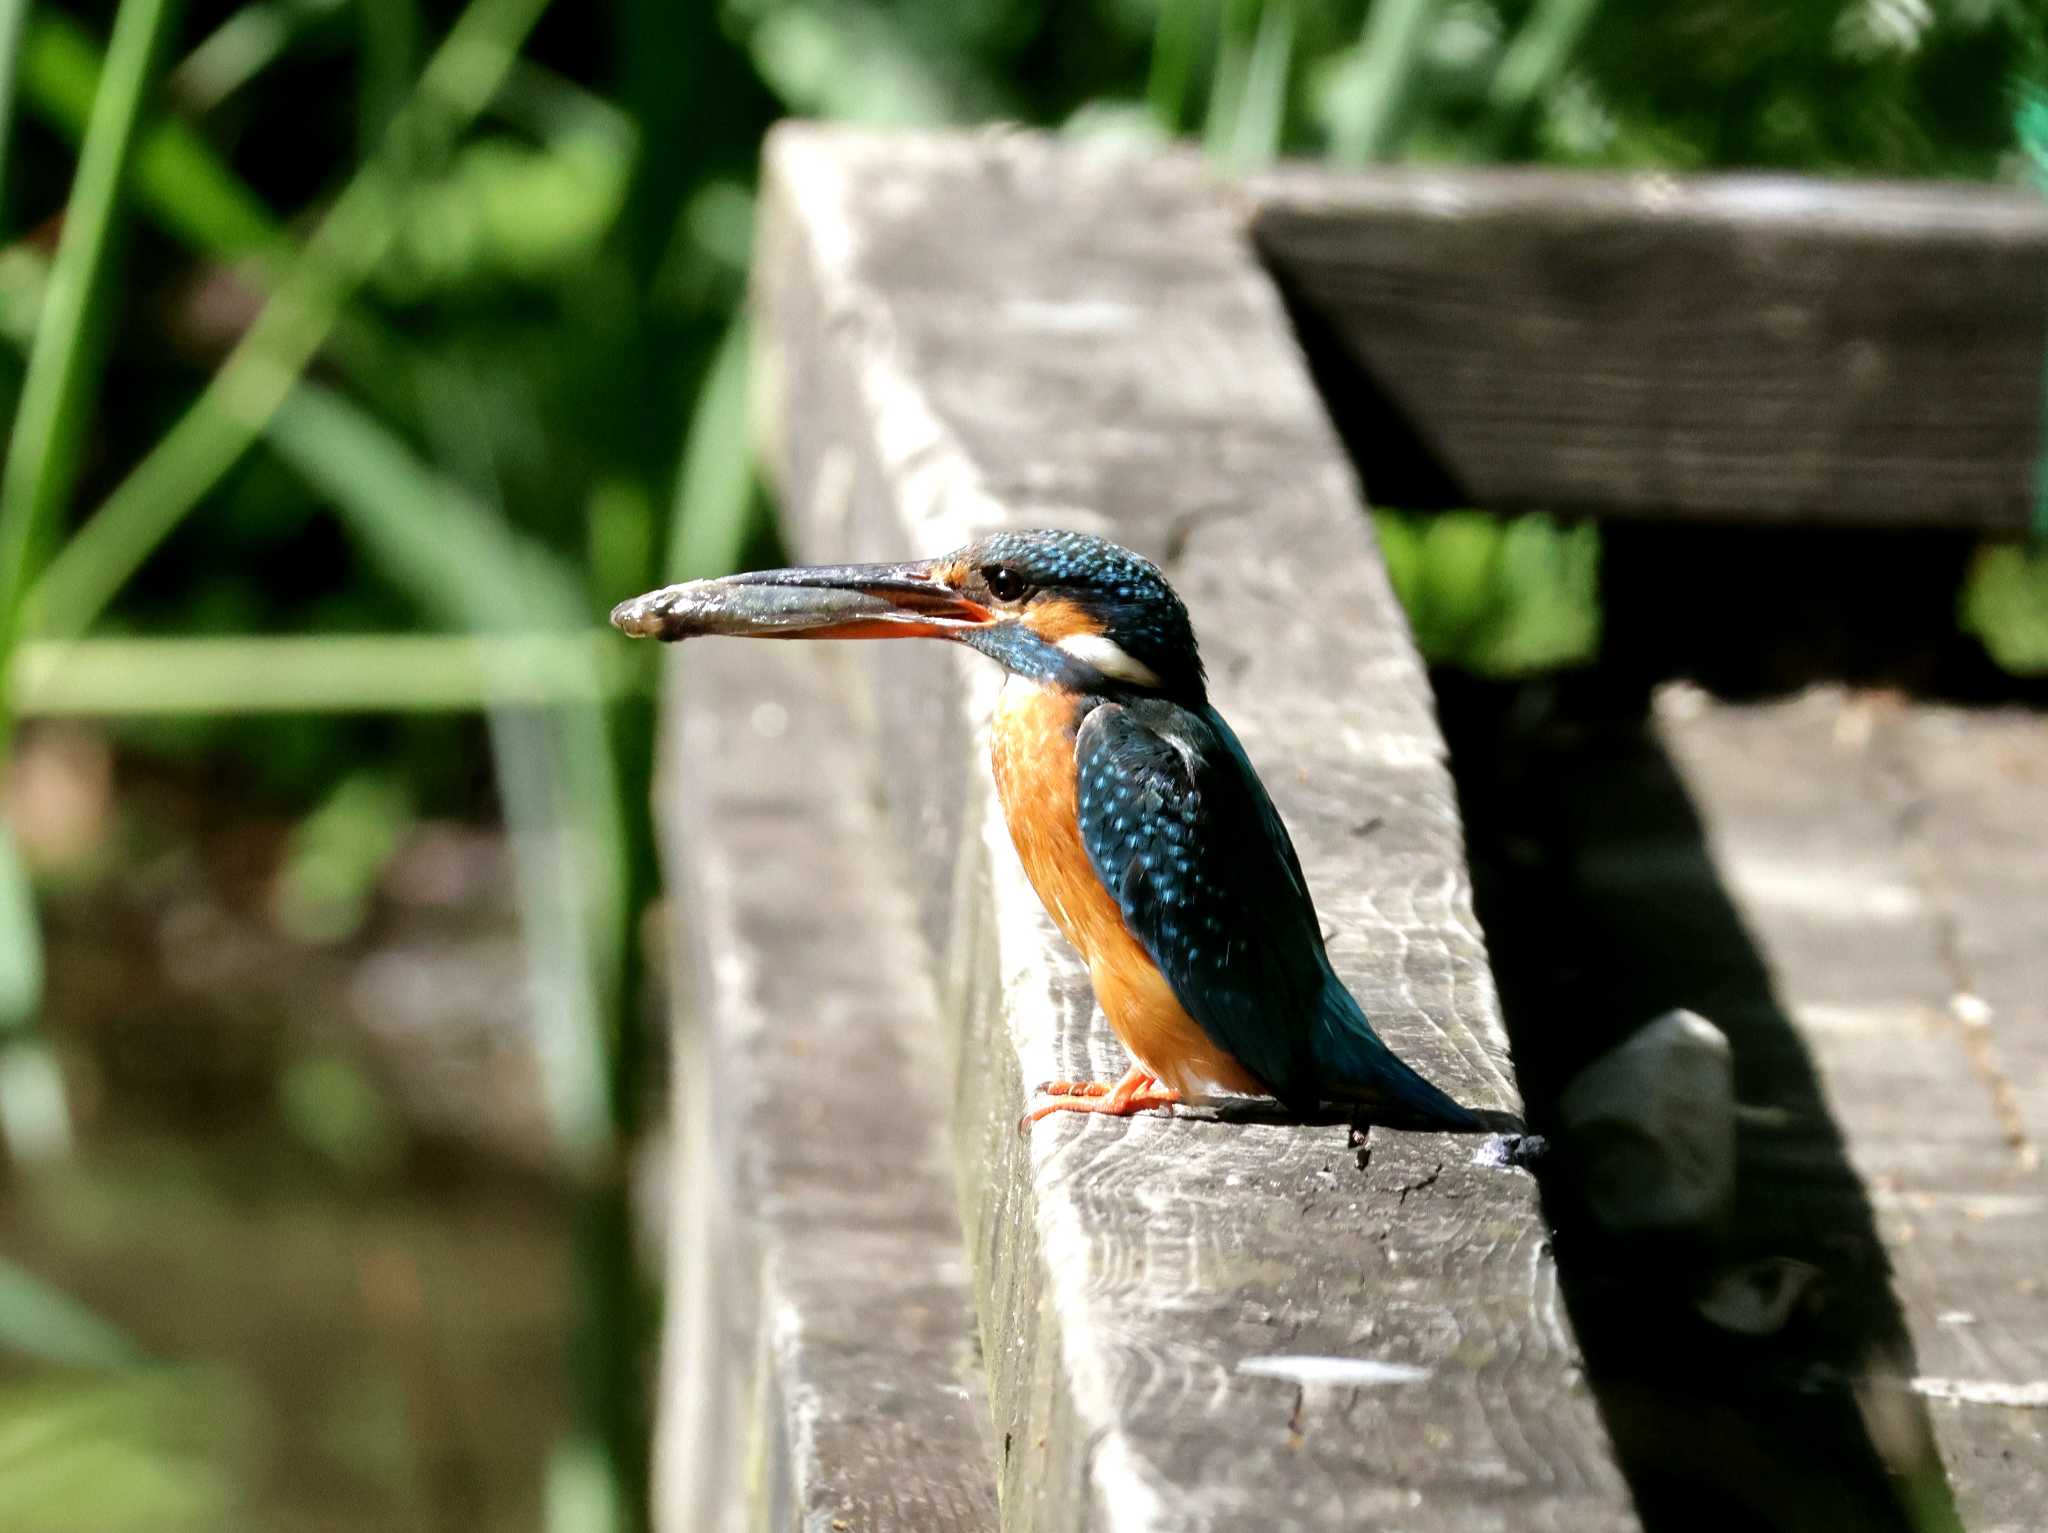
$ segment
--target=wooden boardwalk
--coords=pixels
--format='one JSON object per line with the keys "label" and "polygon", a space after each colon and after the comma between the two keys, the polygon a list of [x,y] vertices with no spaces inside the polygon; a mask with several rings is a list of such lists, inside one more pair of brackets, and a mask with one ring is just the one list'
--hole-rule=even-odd
{"label": "wooden boardwalk", "polygon": [[851,706],[844,668],[815,648],[699,646],[677,670],[663,775],[678,984],[686,1016],[676,1059],[678,1148],[656,1505],[664,1528],[740,1533],[759,1527],[932,1529],[932,1533],[989,1533],[996,1525],[987,1400],[972,1335],[972,1305],[949,1180],[943,1171],[934,1007],[903,892],[870,876],[890,853],[873,808],[874,750]]}
{"label": "wooden boardwalk", "polygon": [[2048,1487],[2048,1290],[2042,1282],[2048,1190],[2038,1155],[2048,977],[2038,938],[2042,870],[2048,866],[2048,718],[2020,709],[1964,709],[1831,685],[1766,702],[1732,704],[1676,683],[1639,711],[1592,686],[1586,695],[1464,685],[1445,691],[1482,899],[1525,1076],[1547,1093],[1639,1020],[1678,1004],[1709,1015],[1732,1041],[1739,1103],[1736,1198],[1725,1224],[1661,1243],[1603,1238],[1561,1200],[1560,1260],[1571,1311],[1649,1528],[1842,1526],[1902,1533],[1931,1527],[2005,1533],[2036,1526]]}
{"label": "wooden boardwalk", "polygon": [[[1119,1074],[1125,1061],[1010,851],[985,761],[996,669],[946,645],[690,645],[674,657],[664,806],[682,987],[677,1202],[661,1447],[661,1517],[669,1533],[728,1528],[1037,1530],[1858,1528],[2019,1533],[2048,1505],[2048,1200],[2038,1156],[2048,1130],[2048,723],[2022,710],[1974,712],[1837,689],[1747,706],[1669,688],[1615,720],[1571,716],[1536,688],[1493,717],[1446,689],[1456,760],[1382,568],[1341,427],[1370,480],[1617,512],[2016,525],[2039,422],[2040,372],[1984,314],[2025,287],[2024,313],[2048,316],[2048,217],[1997,196],[1887,191],[1769,224],[1755,191],[1555,184],[1488,174],[1273,178],[1223,188],[1195,162],[1001,133],[930,140],[786,126],[770,140],[756,268],[759,419],[793,557],[812,562],[925,556],[1005,525],[1102,531],[1158,559],[1190,604],[1214,686],[1293,830],[1340,970],[1394,1046],[1465,1101],[1512,1115],[1659,1010],[1687,1005],[1729,1034],[1741,1104],[1738,1190],[1727,1227],[1630,1245],[1586,1228],[1560,1156],[1544,1190],[1477,1140],[1375,1131],[1360,1155],[1337,1125],[1055,1118],[1017,1134],[1031,1081]],[[1661,353],[1714,316],[1675,303],[1687,271],[1725,275],[1721,298],[1782,278],[1797,302],[1675,371]],[[1623,293],[1565,270],[1556,242],[1588,216],[1637,254]],[[1891,210],[1893,311],[1842,304],[1836,275],[1883,243],[1870,209]],[[1515,359],[1550,332],[1586,341],[1585,365],[1521,370]],[[1758,400],[1730,391],[1748,356],[1775,380]],[[1464,821],[1470,821],[1492,954],[1475,918]],[[1910,398],[1886,380],[1958,379]]]}
{"label": "wooden boardwalk", "polygon": [[[1682,693],[1662,710],[1658,728],[1699,810],[1717,866],[1766,963],[1874,1212],[1908,1346],[1868,1360],[1869,1415],[1907,1447],[1924,1408],[1962,1526],[1974,1533],[2022,1533],[2048,1517],[2048,1187],[2040,1153],[2048,1135],[2048,719],[2021,711],[1970,711],[1829,689],[1776,705],[1729,706]],[[1754,1154],[1749,1174],[1783,1183],[1804,1171]]]}
{"label": "wooden boardwalk", "polygon": [[[1455,808],[1422,672],[1376,556],[1354,482],[1269,287],[1216,187],[1191,160],[1140,161],[1018,137],[922,142],[785,128],[771,145],[757,286],[771,448],[794,552],[813,561],[931,554],[1002,524],[1101,529],[1160,559],[1190,604],[1225,709],[1292,825],[1340,967],[1394,1045],[1466,1101],[1518,1108],[1484,951],[1470,912]],[[994,803],[980,724],[1000,678],[992,668],[938,645],[853,647],[880,743],[878,789],[892,855],[873,870],[913,891],[941,1021],[951,1149],[992,1414],[993,1472],[1007,1529],[1631,1528],[1635,1521],[1562,1313],[1531,1177],[1484,1160],[1477,1140],[1375,1132],[1369,1158],[1347,1149],[1343,1126],[1223,1125],[1198,1119],[1050,1120],[1026,1139],[1015,1132],[1030,1081],[1123,1068],[1078,967],[1023,882]],[[678,856],[713,857],[718,825],[676,815]],[[690,689],[698,645],[676,663],[681,708],[733,706]],[[829,769],[830,746],[793,736],[766,748]],[[750,695],[770,706],[778,673],[763,666]],[[791,921],[821,889],[791,882]],[[870,1340],[886,1351],[892,1321],[882,1312]],[[672,1359],[708,1344],[678,1337]]]}

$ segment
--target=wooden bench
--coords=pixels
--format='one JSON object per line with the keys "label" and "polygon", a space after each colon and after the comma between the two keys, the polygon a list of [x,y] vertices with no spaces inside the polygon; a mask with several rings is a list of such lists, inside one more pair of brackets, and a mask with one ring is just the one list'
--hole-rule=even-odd
{"label": "wooden bench", "polygon": [[[1056,1118],[1017,1134],[1030,1082],[1122,1070],[1080,970],[1021,877],[995,805],[981,729],[999,674],[951,646],[696,645],[674,656],[663,799],[679,977],[678,1158],[657,1504],[665,1528],[1623,1529],[1661,1526],[1642,1445],[1588,1380],[1534,1179],[1481,1141],[1374,1130],[1362,1155],[1335,1125]],[[1707,487],[1672,510],[1885,520],[1930,504],[1841,465],[1908,417],[1941,512],[2000,527],[2023,522],[2041,375],[2001,340],[1994,426],[1969,417],[1981,394],[1939,363],[1940,306],[1899,329],[1884,364],[1957,381],[1948,400],[1798,419],[1785,433],[1729,397],[1742,351],[1775,344],[1784,399],[1840,381],[1804,355],[1800,335],[1839,335],[1851,371],[1869,351],[1815,280],[1804,310],[1730,337],[1684,412],[1617,422],[1561,362],[1535,381],[1557,430],[1491,435],[1521,409],[1506,359],[1559,334],[1593,350],[1619,299],[1574,275],[1561,234],[1514,242],[1515,178],[1285,175],[1226,188],[1193,160],[1001,133],[924,139],[790,125],[770,138],[756,266],[758,421],[793,557],[814,562],[933,554],[997,526],[1074,526],[1109,534],[1160,561],[1190,605],[1222,710],[1234,721],[1294,832],[1340,970],[1394,1046],[1464,1100],[1511,1114],[1521,1108],[1430,689],[1382,570],[1342,427],[1371,479],[1377,439],[1414,485],[1611,511],[1696,476]],[[2039,1226],[2002,1225],[1999,1301],[1970,1290],[1997,1368],[1942,1348],[1969,1338],[1931,1312],[1948,1280],[1904,1284],[1912,1343],[1957,1380],[2042,1378],[2016,1264],[2043,1256]],[[1956,1504],[1994,1520],[2040,1501],[2038,1475],[1997,1456],[2038,1444],[2043,1413],[1971,1403],[2004,1425],[1939,1437]],[[1992,198],[1960,248],[1984,295],[2019,294],[2042,315],[2048,219]],[[1676,204],[1739,256],[1781,245],[1722,228],[1681,188]],[[1948,265],[1895,268],[1903,292],[1946,291]],[[2019,959],[2011,995],[1984,1004],[2037,1027]],[[1940,1196],[1978,1197],[1972,1138]],[[2037,1112],[2032,1086],[2009,1085],[1995,1123]],[[1799,225],[1781,269],[1840,272],[1806,250]],[[1509,302],[1514,279],[1582,314]],[[1370,398],[1340,391],[1345,368],[1375,368]],[[1768,823],[1766,783],[1729,812]],[[2031,1177],[2006,1146],[1994,1176]],[[1931,1385],[1906,1397],[1921,1428]]]}

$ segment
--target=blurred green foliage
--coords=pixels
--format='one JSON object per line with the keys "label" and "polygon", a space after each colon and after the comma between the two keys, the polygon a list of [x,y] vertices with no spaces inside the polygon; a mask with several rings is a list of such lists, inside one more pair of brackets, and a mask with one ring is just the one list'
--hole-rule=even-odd
{"label": "blurred green foliage", "polygon": [[246,1430],[248,1409],[220,1379],[137,1371],[111,1375],[61,1375],[0,1386],[0,1525],[43,1533],[212,1533],[233,1523],[234,1487],[221,1462],[221,1446],[237,1428]]}
{"label": "blurred green foliage", "polygon": [[1975,635],[1998,664],[2019,675],[2048,675],[2048,547],[1998,543],[1979,550],[1961,598],[1961,621],[1965,629]]}
{"label": "blurred green foliage", "polygon": [[1564,525],[1540,513],[1505,519],[1473,511],[1425,514],[1378,511],[1374,515],[1384,561],[1423,654],[1492,675],[1519,675],[1581,663],[1595,651],[1599,636],[1599,540],[1591,523]]}
{"label": "blurred green foliage", "polygon": [[[1088,132],[1195,133],[1233,164],[1289,153],[1465,159],[1531,157],[1576,164],[1762,165],[1879,173],[1992,175],[2011,170],[2010,82],[2035,68],[2039,21],[2026,5],[1771,4],[1752,0],[1675,11],[1652,0],[1435,0],[1313,4],[1274,0],[972,0],[728,0],[723,4],[589,8],[553,13],[466,141],[427,149],[381,211],[392,233],[337,347],[389,423],[551,545],[605,579],[596,606],[660,565],[679,534],[733,549],[734,495],[708,486],[718,514],[670,518],[691,414],[732,409],[742,385],[711,366],[743,288],[752,163],[763,126],[781,112],[926,125],[1007,116]],[[280,255],[287,226],[338,184],[444,20],[413,4],[278,3],[192,7],[165,115],[139,148],[138,190],[152,224],[203,258]],[[237,467],[145,569],[112,618],[152,633],[386,627],[406,621],[406,600],[313,515],[302,485],[257,459]],[[248,295],[246,272],[183,262],[146,242],[132,271],[157,308],[114,362],[141,368],[144,390],[98,425],[97,485],[134,452]],[[20,62],[22,175],[8,177],[13,227],[33,225],[61,200],[64,159],[52,140],[80,133],[98,75],[93,23],[38,8]],[[308,794],[363,747],[362,725],[326,725],[331,750],[278,757],[279,786]],[[188,730],[189,749],[217,749],[223,738]]]}
{"label": "blurred green foliage", "polygon": [[0,1257],[0,1342],[8,1351],[65,1366],[89,1368],[124,1367],[142,1360],[141,1350],[112,1325],[82,1305],[42,1283],[25,1270]]}
{"label": "blurred green foliage", "polygon": [[[911,126],[1013,119],[1078,134],[1194,139],[1232,168],[1280,155],[2016,178],[2016,82],[2048,76],[2035,0],[1715,0],[815,0],[471,0],[133,0],[67,5],[0,1],[0,407],[12,421],[0,533],[0,694],[19,607],[27,640],[120,637],[130,649],[79,654],[78,687],[148,750],[237,765],[238,778],[308,810],[275,884],[274,917],[313,939],[347,934],[382,858],[416,809],[473,808],[487,745],[497,800],[518,833],[516,865],[562,1173],[579,1191],[585,1302],[580,1422],[555,1459],[550,1492],[562,1528],[629,1524],[645,1459],[636,1407],[646,1323],[626,1240],[624,1172],[646,1094],[637,916],[655,890],[647,822],[652,674],[641,655],[610,668],[579,642],[619,596],[769,551],[748,445],[744,297],[760,136],[784,113]],[[1548,519],[1378,513],[1389,569],[1430,659],[1510,674],[1574,663],[1598,644],[1598,532]],[[161,1527],[214,1526],[222,1488],[145,1429],[152,1381],[118,1372],[0,1392],[0,1526],[111,1526],[82,1487],[149,1486]],[[344,1061],[315,1052],[283,1071],[278,1103],[295,1136],[346,1170],[397,1152],[373,1088]],[[2041,559],[1998,548],[1983,556],[1961,615],[2004,665],[2048,668]],[[26,871],[0,836],[0,1021],[23,1027],[40,993]],[[47,1057],[0,1036],[0,1130],[62,1140]],[[0,1268],[0,1334],[94,1335],[57,1297]],[[492,637],[500,645],[399,651],[365,637],[422,629]],[[280,721],[281,677],[303,679],[308,714]],[[419,715],[422,699],[470,705],[483,723]],[[16,700],[32,705],[59,685],[25,669]]]}
{"label": "blurred green foliage", "polygon": [[[732,0],[686,5],[642,3],[552,9],[469,133],[446,143],[410,128],[394,147],[405,172],[372,201],[380,237],[364,291],[337,315],[325,358],[381,423],[585,574],[592,610],[652,578],[729,563],[751,536],[737,311],[748,257],[753,163],[764,126],[782,112],[907,125],[1014,118],[1083,133],[1192,134],[1232,165],[1290,154],[1697,167],[1756,165],[1839,173],[2015,175],[2015,83],[2042,72],[2040,16],[2023,0],[1933,6],[1839,0],[1789,7],[1757,0],[1676,9],[1646,0],[965,0]],[[451,11],[406,0],[201,0],[187,10],[164,96],[135,151],[139,230],[113,358],[118,398],[91,423],[80,508],[115,488],[291,262],[294,242],[378,144]],[[110,630],[155,634],[385,630],[416,622],[417,602],[320,514],[302,482],[260,449],[211,482],[192,516],[153,551],[103,620]],[[91,112],[110,7],[31,7],[15,80],[21,115],[0,211],[16,233],[43,227],[68,188],[69,154]],[[367,752],[416,770],[430,804],[470,785],[446,771],[448,726],[325,719],[255,727],[227,711],[216,723],[150,731],[156,747],[239,752],[273,789],[311,800]],[[1548,635],[1483,645],[1500,656],[1568,657],[1577,620]],[[1547,568],[1582,560],[1526,536],[1516,542]],[[1425,623],[1434,655],[1490,665]],[[34,309],[17,260],[3,299]],[[13,359],[0,355],[0,403],[20,385]],[[1511,607],[1541,574],[1501,587]]]}

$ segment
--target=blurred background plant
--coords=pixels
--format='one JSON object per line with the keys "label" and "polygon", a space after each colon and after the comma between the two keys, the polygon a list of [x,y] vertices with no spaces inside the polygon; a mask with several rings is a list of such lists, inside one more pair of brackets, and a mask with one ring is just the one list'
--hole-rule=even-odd
{"label": "blurred background plant", "polygon": [[[653,1302],[632,1193],[659,1129],[661,1058],[652,1002],[651,658],[596,627],[620,595],[774,554],[747,446],[745,281],[760,136],[784,113],[907,126],[1009,119],[1147,143],[1188,137],[1233,170],[1283,155],[2018,178],[2012,82],[2042,75],[2042,18],[2032,0],[1734,0],[1704,8],[1637,0],[757,0],[186,0],[0,4],[0,410],[11,423],[0,491],[0,745],[8,756],[8,821],[0,842],[0,1230],[0,1527],[29,1529],[633,1527],[641,1497]],[[1379,512],[1389,565],[1431,659],[1498,674],[1573,665],[1599,644],[1599,534],[1549,518]],[[2048,572],[2035,554],[1986,549],[1961,615],[2001,664],[2048,670]]]}

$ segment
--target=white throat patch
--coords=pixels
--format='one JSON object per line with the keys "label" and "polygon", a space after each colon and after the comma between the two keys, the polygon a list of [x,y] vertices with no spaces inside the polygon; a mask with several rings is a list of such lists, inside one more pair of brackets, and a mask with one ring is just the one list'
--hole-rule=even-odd
{"label": "white throat patch", "polygon": [[1107,677],[1143,686],[1158,687],[1161,679],[1147,666],[1132,657],[1111,639],[1099,634],[1071,634],[1056,641],[1057,647],[1067,654],[1089,665]]}

